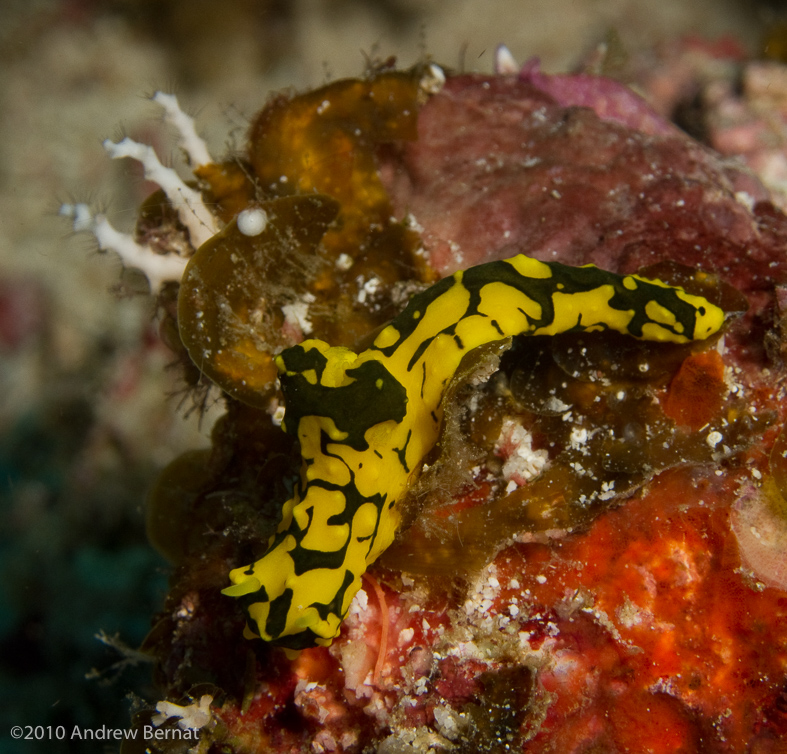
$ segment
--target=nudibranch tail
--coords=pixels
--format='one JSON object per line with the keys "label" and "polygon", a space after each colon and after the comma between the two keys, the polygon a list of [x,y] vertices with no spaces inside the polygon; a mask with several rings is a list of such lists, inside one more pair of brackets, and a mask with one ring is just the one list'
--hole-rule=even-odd
{"label": "nudibranch tail", "polygon": [[708,338],[722,327],[725,312],[703,298],[653,279],[609,273],[591,265],[575,268],[519,256],[454,273],[413,298],[402,312],[378,334],[371,347],[359,354],[312,339],[286,350],[276,359],[286,404],[285,429],[298,436],[303,460],[300,479],[292,498],[285,503],[281,522],[261,560],[230,572],[231,586],[223,592],[243,601],[251,631],[264,639],[294,649],[330,643],[337,634],[367,567],[391,544],[402,519],[401,502],[424,457],[438,439],[442,417],[441,400],[464,355],[477,347],[517,335],[554,335],[566,332],[612,329],[645,340],[679,342]]}

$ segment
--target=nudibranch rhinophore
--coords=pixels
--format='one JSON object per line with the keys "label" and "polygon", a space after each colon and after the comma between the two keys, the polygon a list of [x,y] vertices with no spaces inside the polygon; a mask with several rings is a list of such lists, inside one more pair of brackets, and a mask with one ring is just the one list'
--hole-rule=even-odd
{"label": "nudibranch rhinophore", "polygon": [[301,477],[292,497],[284,504],[280,523],[263,557],[253,564],[232,570],[225,594],[240,599],[247,613],[249,634],[291,649],[332,643],[368,566],[392,543],[402,520],[402,497],[419,473],[422,460],[438,439],[442,415],[441,400],[464,355],[473,349],[516,335],[550,335],[611,329],[644,340],[683,343],[707,338],[721,328],[725,312],[703,298],[664,283],[634,275],[619,276],[591,265],[574,268],[521,255],[460,271],[413,297],[405,309],[377,335],[372,345],[360,354],[313,339],[284,350],[276,359],[286,404],[285,429],[299,439],[302,457]]}

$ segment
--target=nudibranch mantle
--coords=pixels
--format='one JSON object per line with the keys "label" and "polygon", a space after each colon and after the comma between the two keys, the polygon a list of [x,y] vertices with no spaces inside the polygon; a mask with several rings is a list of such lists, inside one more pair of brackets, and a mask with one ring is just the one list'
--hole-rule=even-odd
{"label": "nudibranch mantle", "polygon": [[682,343],[706,338],[718,331],[724,322],[724,311],[704,299],[658,281],[633,275],[619,276],[591,265],[575,268],[518,255],[455,273],[413,297],[405,309],[378,334],[371,347],[359,354],[312,339],[285,350],[276,359],[286,405],[285,430],[298,436],[302,457],[301,477],[291,498],[284,504],[281,521],[261,560],[230,572],[231,585],[223,593],[241,599],[248,617],[248,634],[293,649],[332,643],[368,566],[392,543],[402,519],[402,498],[419,471],[422,459],[438,439],[442,416],[441,400],[463,357],[472,349],[516,335],[554,335],[566,332],[611,329],[641,339]]}

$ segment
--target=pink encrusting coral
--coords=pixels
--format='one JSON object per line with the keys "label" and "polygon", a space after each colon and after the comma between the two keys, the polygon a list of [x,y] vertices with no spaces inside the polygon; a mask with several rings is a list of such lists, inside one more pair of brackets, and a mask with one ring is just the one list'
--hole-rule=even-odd
{"label": "pink encrusting coral", "polygon": [[[404,146],[392,161],[382,161],[382,175],[398,212],[411,215],[422,229],[422,237],[432,265],[443,273],[482,262],[507,257],[522,250],[540,259],[575,264],[594,263],[609,270],[629,271],[666,259],[710,269],[753,292],[758,286],[753,268],[766,254],[781,274],[787,265],[779,250],[785,238],[770,221],[771,207],[756,208],[758,202],[768,200],[768,193],[747,170],[726,161],[675,129],[665,134],[647,134],[600,117],[588,108],[560,105],[542,89],[516,77],[458,76],[450,79],[440,95],[432,99],[420,112],[418,140]],[[585,76],[593,92],[599,89],[594,78]]]}
{"label": "pink encrusting coral", "polygon": [[601,120],[617,122],[626,127],[647,135],[677,135],[681,132],[674,124],[660,115],[640,96],[627,86],[610,78],[581,73],[576,74],[548,75],[541,72],[539,60],[534,59],[527,62],[519,72],[519,78],[551,96],[562,107],[590,107]]}
{"label": "pink encrusting coral", "polygon": [[[152,499],[181,523],[167,553],[177,564],[169,600],[146,646],[158,659],[158,681],[172,701],[212,683],[213,717],[205,744],[227,751],[466,752],[782,752],[787,730],[787,593],[784,588],[785,479],[775,448],[785,416],[783,287],[787,282],[787,221],[755,174],[691,139],[616,82],[587,75],[545,76],[532,64],[520,73],[451,76],[427,92],[377,70],[355,88],[365,93],[389,86],[408,104],[401,121],[367,122],[367,109],[350,135],[331,125],[329,158],[336,159],[337,143],[357,158],[335,167],[306,159],[308,194],[336,192],[337,202],[314,205],[321,259],[306,264],[308,248],[268,271],[268,281],[280,271],[283,283],[262,292],[280,306],[304,305],[317,327],[351,344],[399,304],[396,294],[458,269],[523,253],[539,259],[649,275],[698,290],[731,314],[722,338],[700,346],[635,345],[615,337],[546,339],[476,355],[447,392],[444,432],[414,489],[410,525],[366,577],[337,640],[289,659],[265,644],[241,640],[242,615],[218,593],[229,569],[259,550],[276,523],[275,500],[285,500],[297,467],[296,444],[270,423],[275,409],[227,387],[238,374],[217,360],[214,379],[230,393],[227,415],[213,433],[213,450],[176,461],[164,474]],[[321,93],[276,98],[254,124],[253,158],[199,166],[200,188],[223,220],[291,189],[259,174],[302,169],[298,137],[264,129],[281,122],[301,125],[319,152]],[[244,314],[218,264],[202,266],[194,297],[216,296],[237,318]],[[324,313],[338,299],[346,319]],[[359,237],[362,248],[354,261],[345,253]],[[287,326],[279,310],[270,329]],[[148,205],[145,228],[159,216]]]}

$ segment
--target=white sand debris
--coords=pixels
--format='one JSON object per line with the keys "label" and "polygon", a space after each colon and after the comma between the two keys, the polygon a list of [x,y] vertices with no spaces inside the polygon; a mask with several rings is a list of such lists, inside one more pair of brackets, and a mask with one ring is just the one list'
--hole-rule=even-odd
{"label": "white sand debris", "polygon": [[446,77],[444,72],[441,67],[431,62],[427,67],[419,83],[421,90],[428,94],[437,94],[443,87],[446,81]]}
{"label": "white sand debris", "polygon": [[151,720],[154,726],[159,727],[171,718],[180,718],[177,723],[182,730],[198,730],[205,727],[212,722],[213,716],[210,706],[213,700],[212,695],[203,695],[198,702],[184,706],[165,701],[161,701],[156,704],[157,714],[154,714]]}
{"label": "white sand debris", "polygon": [[503,44],[499,44],[495,50],[494,59],[494,70],[497,75],[504,75],[517,74],[519,71],[519,65],[511,52],[507,46]]}
{"label": "white sand debris", "polygon": [[308,335],[312,333],[313,327],[309,315],[309,310],[310,304],[316,300],[314,296],[308,292],[303,294],[298,300],[281,306],[281,310],[285,317],[285,321],[290,325],[299,328],[303,335]]}
{"label": "white sand debris", "polygon": [[532,446],[532,436],[529,431],[516,421],[510,418],[506,418],[503,423],[500,434],[495,447],[495,452],[505,459],[502,471],[503,478],[507,481],[514,481],[519,487],[538,475],[547,463],[549,459],[547,451],[543,449],[535,450]]}

